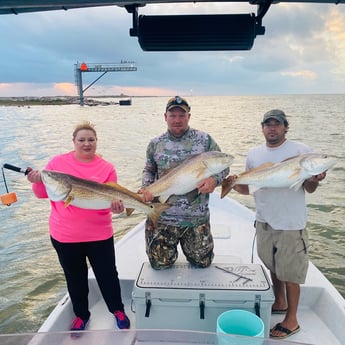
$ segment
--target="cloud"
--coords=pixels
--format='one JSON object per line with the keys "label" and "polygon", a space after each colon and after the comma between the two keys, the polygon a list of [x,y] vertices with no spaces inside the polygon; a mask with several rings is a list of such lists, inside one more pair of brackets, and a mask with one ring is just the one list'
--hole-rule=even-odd
{"label": "cloud", "polygon": [[[1,97],[33,97],[38,96],[42,97],[49,96],[78,96],[78,91],[75,84],[69,83],[0,83],[0,91]],[[113,96],[123,94],[133,96],[145,96],[149,95],[162,96],[167,96],[179,93],[179,90],[172,88],[165,87],[133,86],[111,85],[94,85],[89,92],[84,93],[84,97],[97,96],[106,96],[104,95]],[[188,93],[190,90],[182,90],[182,93]]]}
{"label": "cloud", "polygon": [[325,17],[325,32],[321,34],[323,38],[326,43],[325,45],[329,54],[329,56],[335,66],[331,71],[340,78],[344,80],[345,78],[345,63],[344,65],[345,57],[345,13],[341,13],[333,8],[327,17]]}
{"label": "cloud", "polygon": [[11,83],[0,83],[0,97],[21,97],[50,96],[76,96],[77,90],[74,84],[66,83],[20,83],[15,82]]}
{"label": "cloud", "polygon": [[76,94],[76,87],[74,84],[68,83],[55,83],[54,85],[53,83],[53,87],[57,92],[57,94],[60,95],[72,96]]}
{"label": "cloud", "polygon": [[286,72],[284,72],[281,73],[282,75],[283,76],[298,78],[309,79],[313,80],[317,77],[315,72],[306,70],[302,71]]}

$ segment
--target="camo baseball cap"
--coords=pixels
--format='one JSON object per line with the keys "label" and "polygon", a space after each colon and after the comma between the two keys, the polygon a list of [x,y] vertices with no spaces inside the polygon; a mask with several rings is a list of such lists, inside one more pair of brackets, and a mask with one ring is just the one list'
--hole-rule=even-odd
{"label": "camo baseball cap", "polygon": [[282,110],[274,109],[265,113],[263,119],[262,124],[266,122],[266,121],[270,119],[274,119],[278,121],[283,124],[284,123],[288,123],[286,116],[286,115]]}
{"label": "camo baseball cap", "polygon": [[166,111],[168,111],[176,107],[178,107],[182,109],[186,112],[189,112],[191,108],[186,99],[183,98],[179,96],[175,96],[175,97],[169,99],[169,100],[166,107]]}

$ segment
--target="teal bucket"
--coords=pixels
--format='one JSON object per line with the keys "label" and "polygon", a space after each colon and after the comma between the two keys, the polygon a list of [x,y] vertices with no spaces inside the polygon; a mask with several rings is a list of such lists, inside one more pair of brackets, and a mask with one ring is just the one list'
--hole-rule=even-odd
{"label": "teal bucket", "polygon": [[[246,338],[245,337],[251,337],[264,338],[264,324],[261,318],[251,312],[243,310],[235,310],[229,310],[219,315],[217,319],[217,333],[219,336],[219,343],[226,344],[260,344],[262,339],[251,340],[251,341]],[[230,341],[230,337],[226,337],[222,335],[234,335],[245,336],[244,338],[238,337],[234,337]]]}

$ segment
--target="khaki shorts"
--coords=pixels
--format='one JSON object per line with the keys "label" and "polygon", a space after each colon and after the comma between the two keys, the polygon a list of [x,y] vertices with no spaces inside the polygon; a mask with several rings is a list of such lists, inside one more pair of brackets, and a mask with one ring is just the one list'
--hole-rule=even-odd
{"label": "khaki shorts", "polygon": [[279,280],[299,284],[303,284],[305,281],[307,273],[309,260],[308,255],[308,237],[306,229],[298,230],[275,230],[267,223],[256,222],[257,246],[258,255],[268,269],[276,275]]}

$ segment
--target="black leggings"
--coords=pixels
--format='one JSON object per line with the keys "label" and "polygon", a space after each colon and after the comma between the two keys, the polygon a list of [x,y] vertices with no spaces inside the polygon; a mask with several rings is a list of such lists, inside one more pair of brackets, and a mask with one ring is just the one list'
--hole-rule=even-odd
{"label": "black leggings", "polygon": [[52,244],[56,251],[61,265],[64,271],[67,284],[67,288],[71,299],[75,315],[85,320],[89,320],[90,314],[88,306],[88,295],[89,291],[88,282],[88,270],[86,257],[88,259],[95,275],[98,284],[103,297],[108,308],[111,313],[117,310],[124,310],[124,306],[122,302],[120,286],[115,261],[115,254],[113,237],[106,240],[89,242],[71,243],[62,243],[57,241],[51,237]]}

